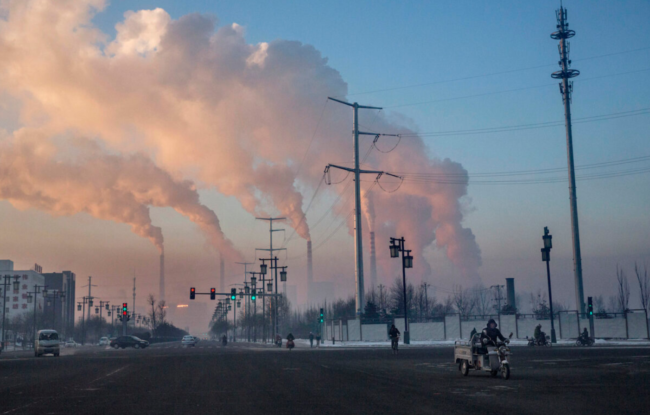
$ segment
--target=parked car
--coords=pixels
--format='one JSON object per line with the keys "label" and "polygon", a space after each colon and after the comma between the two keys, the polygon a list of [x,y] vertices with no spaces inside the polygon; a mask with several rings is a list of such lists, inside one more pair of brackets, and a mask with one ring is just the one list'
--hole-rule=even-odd
{"label": "parked car", "polygon": [[69,340],[64,343],[66,344],[64,344],[66,348],[71,347],[77,347],[79,344],[74,341],[73,339],[69,339]]}
{"label": "parked car", "polygon": [[136,349],[145,348],[149,346],[149,342],[141,339],[135,336],[121,336],[114,339],[110,341],[110,346],[116,349],[122,348],[123,349],[127,347],[132,347]]}
{"label": "parked car", "polygon": [[187,335],[182,338],[182,346],[188,347],[191,346],[193,347],[196,346],[197,341],[196,337],[189,335]]}
{"label": "parked car", "polygon": [[110,342],[108,338],[106,337],[100,337],[98,345],[101,346],[108,346]]}
{"label": "parked car", "polygon": [[52,354],[56,357],[58,357],[60,352],[60,346],[58,332],[54,330],[39,330],[37,333],[34,351],[35,357],[39,357],[45,354]]}

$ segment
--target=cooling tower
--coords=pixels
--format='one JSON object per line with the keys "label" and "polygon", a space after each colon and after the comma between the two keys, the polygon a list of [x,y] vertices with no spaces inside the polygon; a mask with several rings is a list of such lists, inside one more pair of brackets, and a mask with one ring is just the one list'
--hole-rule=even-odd
{"label": "cooling tower", "polygon": [[160,254],[160,275],[159,300],[162,301],[165,299],[165,282],[164,261],[164,254]]}
{"label": "cooling tower", "polygon": [[371,290],[377,288],[377,268],[376,262],[375,239],[375,233],[370,231],[370,274]]}
{"label": "cooling tower", "polygon": [[310,286],[313,282],[313,271],[312,250],[312,244],[311,240],[307,240],[307,253],[308,279],[308,283]]}

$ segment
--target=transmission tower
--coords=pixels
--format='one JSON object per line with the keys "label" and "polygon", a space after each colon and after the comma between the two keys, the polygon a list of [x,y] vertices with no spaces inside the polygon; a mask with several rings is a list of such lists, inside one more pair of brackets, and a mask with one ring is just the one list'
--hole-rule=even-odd
{"label": "transmission tower", "polygon": [[569,49],[570,45],[566,40],[576,35],[575,31],[569,29],[569,25],[567,21],[567,10],[561,6],[560,10],[556,10],[557,26],[558,31],[551,34],[551,38],[559,41],[558,49],[560,56],[559,65],[562,69],[551,74],[552,78],[561,80],[560,87],[564,105],[567,148],[571,216],[574,263],[574,270],[576,293],[576,304],[582,314],[584,312],[584,301],[581,256],[578,215],[575,178],[570,105],[573,82],[568,80],[575,77],[581,73],[575,69],[570,69],[571,61],[569,58]]}

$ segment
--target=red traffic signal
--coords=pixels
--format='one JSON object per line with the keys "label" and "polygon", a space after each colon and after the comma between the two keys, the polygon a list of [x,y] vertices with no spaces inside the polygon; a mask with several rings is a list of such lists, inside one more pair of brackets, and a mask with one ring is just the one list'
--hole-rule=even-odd
{"label": "red traffic signal", "polygon": [[123,303],[122,310],[122,314],[123,316],[127,316],[128,314],[128,310],[127,303]]}
{"label": "red traffic signal", "polygon": [[216,298],[216,290],[215,288],[211,288],[210,293],[210,298],[211,300],[215,300]]}
{"label": "red traffic signal", "polygon": [[196,288],[192,287],[190,289],[190,300],[194,300],[195,298],[195,289]]}

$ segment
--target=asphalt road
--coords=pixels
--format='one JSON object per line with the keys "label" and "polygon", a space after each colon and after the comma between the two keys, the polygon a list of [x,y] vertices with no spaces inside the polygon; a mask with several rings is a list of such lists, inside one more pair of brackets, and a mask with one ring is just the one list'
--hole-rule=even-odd
{"label": "asphalt road", "polygon": [[650,407],[650,347],[595,347],[513,348],[511,380],[492,378],[484,372],[472,372],[464,378],[453,363],[452,347],[402,348],[398,356],[393,356],[389,348],[355,349],[320,349],[298,348],[291,350],[237,343],[223,348],[212,342],[202,342],[195,348],[182,348],[179,343],[156,345],[144,350],[114,350],[96,347],[63,350],[59,359],[49,356],[37,358],[27,353],[3,353],[0,357],[0,414],[264,414],[528,414],[597,414],[646,413]]}

